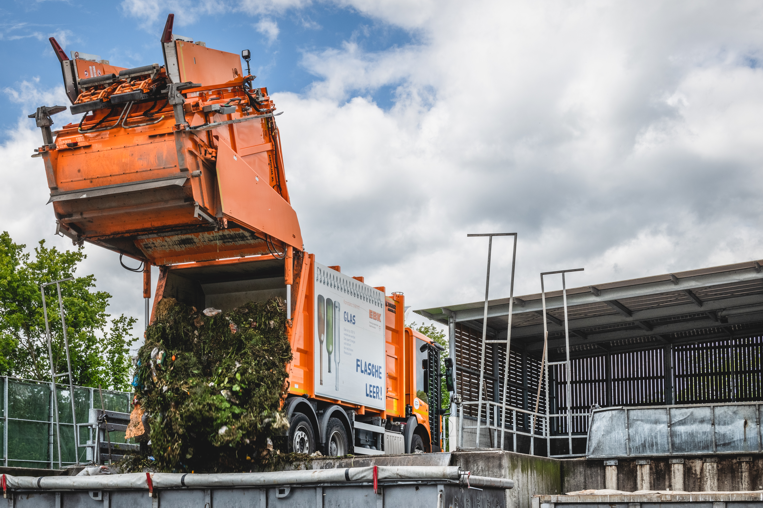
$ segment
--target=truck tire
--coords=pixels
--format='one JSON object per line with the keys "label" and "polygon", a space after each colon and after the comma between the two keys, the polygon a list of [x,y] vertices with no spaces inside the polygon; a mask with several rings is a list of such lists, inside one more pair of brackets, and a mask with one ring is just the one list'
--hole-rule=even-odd
{"label": "truck tire", "polygon": [[349,441],[345,427],[341,421],[336,418],[330,418],[326,429],[325,456],[340,457],[350,453]]}
{"label": "truck tire", "polygon": [[413,434],[411,442],[411,453],[416,454],[425,453],[426,451],[423,440],[419,434]]}
{"label": "truck tire", "polygon": [[315,433],[310,419],[302,413],[294,413],[291,418],[288,439],[288,448],[290,452],[296,453],[311,454],[315,452],[316,448],[316,444]]}

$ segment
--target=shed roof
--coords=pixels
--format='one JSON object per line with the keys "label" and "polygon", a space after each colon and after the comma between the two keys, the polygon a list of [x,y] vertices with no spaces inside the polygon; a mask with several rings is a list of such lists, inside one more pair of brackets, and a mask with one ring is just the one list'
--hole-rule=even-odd
{"label": "shed roof", "polygon": [[[567,290],[568,315],[570,332],[570,347],[572,356],[594,356],[605,352],[644,349],[666,344],[674,344],[763,334],[763,260],[755,261],[574,288]],[[515,297],[511,338],[512,348],[524,349],[527,353],[540,355],[543,345],[542,303],[540,293]],[[450,316],[464,326],[482,330],[484,301],[415,310],[418,314],[445,324]],[[564,317],[561,291],[546,292],[546,302],[550,357],[564,352]],[[488,301],[488,336],[494,339],[504,339],[507,333],[509,302],[507,297]]]}

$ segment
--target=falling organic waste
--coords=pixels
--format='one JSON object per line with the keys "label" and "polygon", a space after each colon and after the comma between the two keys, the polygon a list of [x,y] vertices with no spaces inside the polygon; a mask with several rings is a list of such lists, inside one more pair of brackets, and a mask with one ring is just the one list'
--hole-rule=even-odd
{"label": "falling organic waste", "polygon": [[139,350],[135,380],[136,401],[147,415],[149,445],[154,461],[150,462],[154,470],[172,472],[229,472],[272,469],[289,459],[284,455],[272,446],[288,427],[288,421],[279,408],[287,387],[286,365],[293,357],[286,333],[286,314],[284,301],[276,297],[264,302],[250,303],[226,312],[208,308],[201,311],[166,297],[157,304],[155,321],[147,328],[145,345]]}

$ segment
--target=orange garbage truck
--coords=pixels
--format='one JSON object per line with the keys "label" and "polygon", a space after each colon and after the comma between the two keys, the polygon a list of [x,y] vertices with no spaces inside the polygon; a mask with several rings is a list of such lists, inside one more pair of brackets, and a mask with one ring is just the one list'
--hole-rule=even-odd
{"label": "orange garbage truck", "polygon": [[[41,106],[31,115],[42,132],[43,143],[32,156],[42,158],[59,235],[70,237],[76,245],[88,241],[143,264],[147,319],[154,319],[149,307],[151,265],[160,267],[152,310],[162,298],[170,298],[202,308],[232,309],[246,302],[281,297],[287,302],[287,333],[293,350],[284,409],[290,420],[288,448],[305,454],[320,450],[324,455],[413,453],[441,450],[439,346],[404,324],[404,295],[366,284],[363,278],[344,275],[338,266],[321,265],[304,247],[298,217],[290,201],[276,116],[280,115],[265,87],[256,87],[249,69],[250,52],[244,49],[245,72],[239,55],[209,48],[204,44],[172,33],[173,18],[170,14],[160,40],[164,62],[133,68],[120,68],[94,55],[76,52],[68,55],[53,38],[49,39],[60,63],[71,112],[82,115],[81,120],[52,131],[53,115],[67,108],[60,106]],[[419,397],[424,390],[430,405]]]}

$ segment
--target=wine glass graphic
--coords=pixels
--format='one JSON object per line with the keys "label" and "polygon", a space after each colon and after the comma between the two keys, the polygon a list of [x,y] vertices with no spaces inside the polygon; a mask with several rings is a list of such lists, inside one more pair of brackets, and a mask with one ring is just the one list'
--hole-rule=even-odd
{"label": "wine glass graphic", "polygon": [[331,356],[334,349],[334,303],[332,299],[328,298],[326,300],[326,348],[328,355],[328,373],[331,373]]}
{"label": "wine glass graphic", "polygon": [[319,348],[320,352],[320,361],[319,365],[320,373],[320,385],[323,385],[323,344],[325,340],[326,326],[325,299],[323,295],[319,295],[317,300],[318,306],[318,335],[320,344]]}

